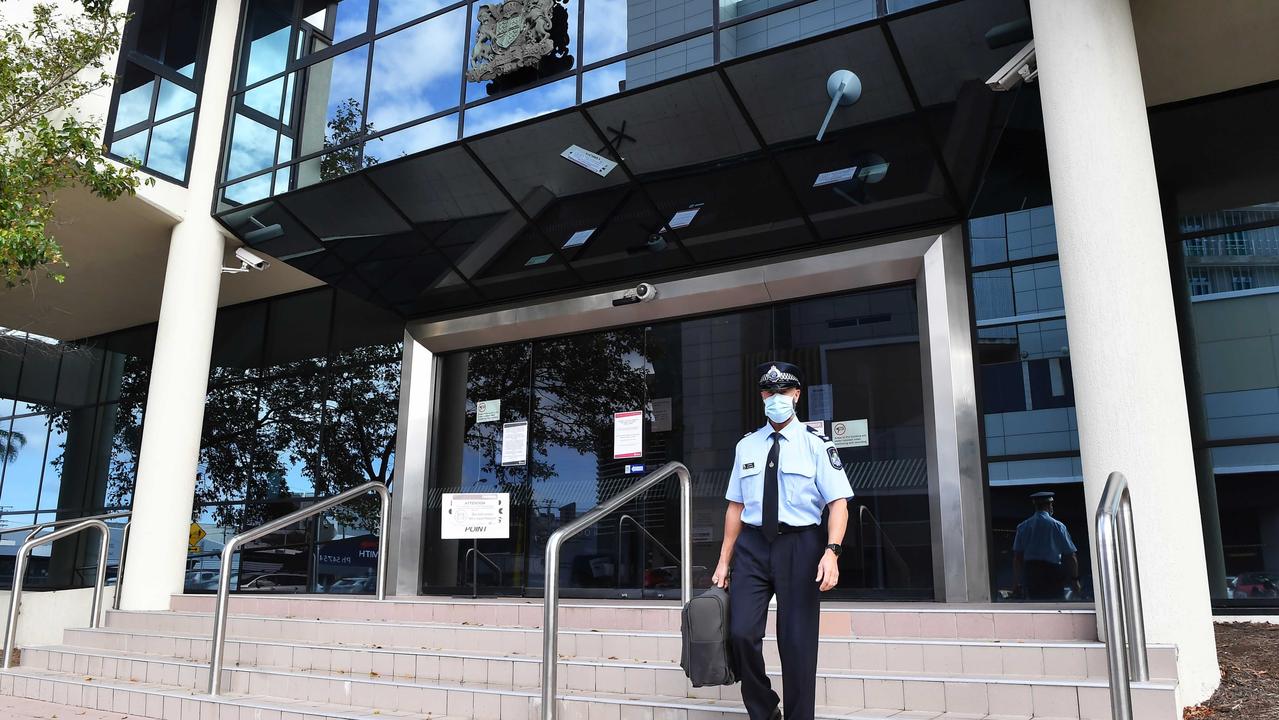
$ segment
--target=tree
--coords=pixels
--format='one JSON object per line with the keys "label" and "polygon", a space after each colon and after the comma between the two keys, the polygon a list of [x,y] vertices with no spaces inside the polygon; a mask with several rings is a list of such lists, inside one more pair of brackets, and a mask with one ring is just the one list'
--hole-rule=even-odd
{"label": "tree", "polygon": [[324,145],[325,149],[340,148],[321,157],[321,179],[326,180],[336,178],[378,164],[378,158],[366,154],[361,158],[361,144],[352,142],[375,130],[370,122],[361,128],[362,111],[360,102],[352,97],[339,102],[334,109],[332,117],[328,121]]}
{"label": "tree", "polygon": [[105,62],[117,48],[125,15],[112,13],[106,0],[84,0],[80,11],[62,11],[47,2],[34,5],[29,22],[0,22],[0,134],[6,139],[0,145],[0,273],[8,287],[29,283],[41,271],[59,283],[65,279],[53,266],[68,264],[50,227],[55,224],[55,192],[77,185],[110,202],[135,191],[140,182],[134,167],[114,164],[105,159],[101,127],[94,118],[76,118],[69,110],[84,97],[111,84],[114,76],[105,69]]}

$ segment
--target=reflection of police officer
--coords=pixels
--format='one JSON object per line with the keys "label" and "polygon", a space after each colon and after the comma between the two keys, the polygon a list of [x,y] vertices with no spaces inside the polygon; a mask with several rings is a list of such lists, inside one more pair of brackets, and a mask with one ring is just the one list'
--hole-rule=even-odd
{"label": "reflection of police officer", "polygon": [[1058,600],[1062,598],[1062,589],[1067,580],[1064,570],[1068,569],[1071,587],[1077,594],[1080,590],[1077,550],[1065,525],[1054,518],[1054,492],[1037,492],[1030,496],[1036,512],[1018,526],[1014,541],[1014,595],[1020,595],[1024,576],[1026,598],[1032,600]]}
{"label": "reflection of police officer", "polygon": [[[853,494],[835,447],[828,439],[800,422],[795,415],[795,404],[801,393],[800,369],[790,363],[772,362],[759,366],[759,385],[769,423],[739,440],[726,496],[728,503],[721,556],[712,582],[727,589],[731,565],[730,636],[749,720],[774,720],[780,717],[779,699],[766,676],[762,647],[770,598],[777,597],[777,640],[782,667],[786,720],[810,720],[814,717],[820,594],[838,583],[838,559],[848,519],[847,499]],[[825,534],[820,526],[823,509],[830,508]]]}

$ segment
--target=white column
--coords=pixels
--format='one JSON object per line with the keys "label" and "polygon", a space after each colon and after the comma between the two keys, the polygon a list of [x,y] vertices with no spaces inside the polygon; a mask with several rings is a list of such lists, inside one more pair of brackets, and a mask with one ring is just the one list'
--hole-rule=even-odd
{"label": "white column", "polygon": [[1182,703],[1204,700],[1219,683],[1195,475],[1168,264],[1147,116],[1128,0],[1031,0],[1051,183],[1057,229],[1085,483],[1090,522],[1108,473],[1122,470],[1130,480],[1149,642],[1177,645]]}
{"label": "white column", "polygon": [[184,218],[172,231],[146,409],[121,607],[130,610],[161,610],[169,607],[169,595],[183,591],[187,542],[193,504],[204,407],[225,244],[221,228],[210,215],[215,187],[241,0],[217,0],[197,123]]}

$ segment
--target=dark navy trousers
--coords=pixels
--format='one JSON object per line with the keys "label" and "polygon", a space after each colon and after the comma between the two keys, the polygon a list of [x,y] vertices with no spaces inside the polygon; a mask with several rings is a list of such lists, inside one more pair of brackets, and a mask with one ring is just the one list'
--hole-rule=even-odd
{"label": "dark navy trousers", "polygon": [[746,524],[736,542],[731,568],[730,597],[730,639],[737,666],[743,700],[751,720],[768,720],[780,701],[766,674],[762,648],[770,599],[777,595],[776,635],[782,667],[785,720],[813,720],[815,712],[815,693],[819,632],[820,588],[815,579],[820,559],[825,549],[825,538],[819,526],[780,535],[770,544],[758,528]]}

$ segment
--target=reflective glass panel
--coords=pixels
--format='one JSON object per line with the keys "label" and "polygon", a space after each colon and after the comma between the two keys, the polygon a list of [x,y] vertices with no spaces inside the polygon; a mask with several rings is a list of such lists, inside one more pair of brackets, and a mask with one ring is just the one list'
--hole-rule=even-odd
{"label": "reflective glass panel", "polygon": [[625,61],[625,89],[631,89],[669,78],[698,69],[709,67],[713,62],[713,41],[711,35],[704,35],[693,39],[665,46],[649,53],[645,53]]}
{"label": "reflective glass panel", "polygon": [[376,30],[380,32],[390,29],[452,4],[457,0],[379,0],[378,5],[376,24]]}
{"label": "reflective glass panel", "polygon": [[302,0],[300,14],[303,19],[304,26],[310,29],[313,36],[310,51],[315,52],[366,32],[368,28],[370,0]]}
{"label": "reflective glass panel", "polygon": [[195,106],[196,94],[165,79],[161,79],[155,117],[157,121],[190,109]]}
{"label": "reflective glass panel", "polygon": [[585,7],[583,46],[584,63],[589,64],[644,47],[709,26],[712,21],[712,9],[710,0],[666,1],[586,0]]}
{"label": "reflective glass panel", "polygon": [[245,105],[264,114],[269,117],[278,120],[282,117],[282,94],[285,83],[285,78],[280,78],[256,87],[244,93],[242,99]]}
{"label": "reflective glass panel", "polygon": [[[560,76],[576,67],[577,51],[577,34],[578,0],[555,0],[551,5],[551,25],[546,29],[553,44],[552,50],[538,59],[538,63],[511,70],[493,79],[475,82],[467,81],[466,98],[469,103],[490,96],[520,91],[536,83]],[[478,71],[487,63],[492,61],[503,49],[501,45],[509,40],[508,47],[514,44],[521,35],[503,35],[501,40],[495,35],[477,50],[476,39],[485,37],[480,28],[495,27],[499,19],[488,10],[480,10],[487,5],[475,2],[472,7],[471,45],[466,67]],[[533,26],[526,22],[516,33],[529,33]],[[492,9],[498,5],[488,5]]]}
{"label": "reflective glass panel", "polygon": [[428,116],[458,105],[461,91],[461,61],[465,36],[466,8],[460,8],[379,40],[374,44],[372,76],[370,84],[368,121],[371,131],[384,130],[421,117]]}
{"label": "reflective glass panel", "polygon": [[225,188],[223,192],[224,201],[232,205],[239,205],[251,203],[269,196],[272,188],[272,180],[270,172],[231,185]]}
{"label": "reflective glass panel", "polygon": [[126,137],[112,141],[110,149],[111,153],[119,157],[134,159],[141,162],[146,154],[146,147],[150,134],[149,130],[144,130]]}
{"label": "reflective glass panel", "polygon": [[576,93],[575,78],[568,78],[533,90],[467,109],[464,121],[464,136],[470,136],[539,116],[574,104]]}
{"label": "reflective glass panel", "polygon": [[[989,464],[993,592],[996,601],[1089,601],[1093,599],[1093,585],[1089,557],[1088,516],[1079,457],[1058,458]],[[1030,534],[1026,524],[1060,525],[1053,535],[1059,541],[1050,547],[1037,539],[1045,537],[1044,533]],[[1055,496],[1051,506],[1036,503],[1030,495],[1051,491]],[[1079,591],[1072,588],[1070,581],[1076,571],[1080,578]],[[1072,553],[1062,539],[1068,539],[1077,551]]]}
{"label": "reflective glass panel", "polygon": [[235,114],[227,165],[227,177],[234,179],[271,166],[274,162],[276,141],[276,132],[270,127],[262,124],[242,114]]}
{"label": "reflective glass panel", "polygon": [[243,65],[244,78],[240,87],[247,86],[284,71],[289,55],[289,41],[291,34],[290,21],[293,3],[289,0],[255,0],[249,11],[249,18],[245,32],[247,39],[246,47],[247,59]]}
{"label": "reflective glass panel", "polygon": [[155,76],[133,64],[127,64],[123,77],[119,82],[119,91],[114,128],[119,131],[151,118],[151,105],[155,82]]}
{"label": "reflective glass panel", "polygon": [[1179,229],[1183,234],[1197,233],[1221,228],[1260,223],[1272,223],[1279,224],[1279,202],[1267,202],[1239,208],[1228,209],[1183,216],[1179,221]]}
{"label": "reflective glass panel", "polygon": [[978,329],[978,351],[981,367],[982,408],[985,414],[987,453],[993,456],[1052,452],[1079,451],[1078,432],[1074,406],[1073,387],[1065,319],[983,328]]}
{"label": "reflective glass panel", "polygon": [[458,114],[451,114],[376,138],[366,141],[364,151],[366,162],[370,159],[376,162],[393,159],[418,152],[456,140],[458,135]]}
{"label": "reflective glass panel", "polygon": [[[49,431],[49,416],[41,414],[31,415],[22,415],[36,408],[19,402],[18,411],[21,415],[0,425],[6,429],[0,440],[0,445],[6,454],[3,488],[0,488],[0,505],[7,511],[36,509],[38,500],[42,497],[41,482],[46,465],[46,443]],[[51,480],[56,487],[61,464],[60,460],[51,473]],[[49,459],[60,458],[62,453],[55,451]]]}
{"label": "reflective glass panel", "polygon": [[187,172],[187,164],[194,112],[155,126],[152,131],[152,136],[146,164],[151,169],[181,180],[185,179]]}
{"label": "reflective glass panel", "polygon": [[308,91],[304,100],[305,114],[298,151],[301,156],[344,145],[361,137],[363,133],[364,111],[363,104],[369,47],[364,46],[308,67],[305,71]]}

